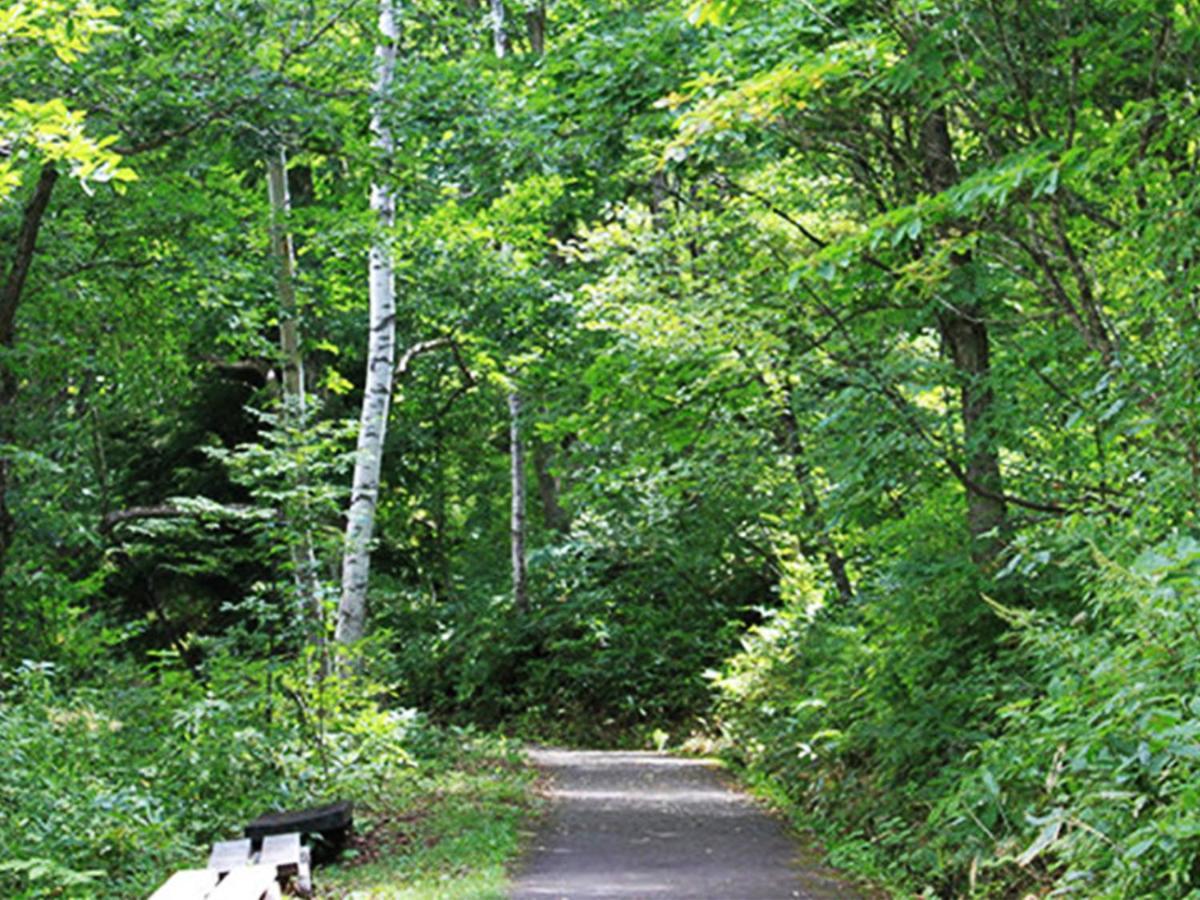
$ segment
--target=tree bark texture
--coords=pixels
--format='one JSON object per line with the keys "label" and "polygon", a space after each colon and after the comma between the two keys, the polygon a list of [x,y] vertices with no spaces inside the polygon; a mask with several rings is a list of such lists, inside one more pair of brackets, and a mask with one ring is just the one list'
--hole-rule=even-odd
{"label": "tree bark texture", "polygon": [[491,19],[492,23],[494,47],[495,54],[498,59],[502,59],[507,55],[508,43],[506,31],[505,12],[503,0],[490,0]]}
{"label": "tree bark texture", "polygon": [[520,612],[525,612],[528,608],[527,572],[525,558],[526,515],[526,488],[524,454],[521,433],[521,400],[518,392],[514,390],[507,395],[510,417],[511,497],[511,554],[514,607]]}
{"label": "tree bark texture", "polygon": [[[353,644],[362,638],[365,628],[371,545],[379,490],[382,457],[391,397],[395,349],[395,308],[394,277],[389,239],[395,216],[394,199],[388,186],[377,182],[371,186],[370,205],[376,217],[378,230],[369,254],[369,336],[366,380],[361,413],[343,559],[342,586],[334,639],[341,644]],[[398,33],[393,0],[381,0],[379,11],[379,41],[376,47],[375,107],[371,123],[373,142],[383,160],[390,156],[394,142],[383,111],[393,78]]]}
{"label": "tree bark texture", "polygon": [[525,17],[528,36],[532,53],[538,56],[544,55],[545,49],[546,23],[546,8],[544,2],[538,2],[536,6],[526,12]]}
{"label": "tree bark texture", "polygon": [[[9,270],[0,289],[0,348],[6,350],[14,346],[16,315],[35,254],[37,239],[58,174],[52,164],[46,164],[42,169],[30,200],[24,211]],[[3,573],[5,559],[13,538],[15,523],[7,504],[7,492],[11,475],[11,460],[0,452],[0,573]],[[16,375],[0,360],[0,446],[10,444],[13,438],[11,423],[11,407],[17,392]]]}
{"label": "tree bark texture", "polygon": [[535,440],[532,449],[534,471],[544,522],[547,527],[563,535],[570,534],[570,516],[560,503],[561,487],[561,479],[551,471],[551,447],[540,440]]}
{"label": "tree bark texture", "polygon": [[279,334],[283,363],[283,379],[285,407],[290,405],[289,415],[304,414],[306,401],[304,383],[303,363],[299,343],[299,327],[294,285],[294,256],[291,237],[286,222],[291,207],[286,172],[286,160],[282,149],[268,158],[268,191],[272,210],[271,227],[271,244],[276,266],[276,287],[280,321]]}
{"label": "tree bark texture", "polygon": [[[278,153],[268,156],[268,191],[271,208],[271,246],[276,265],[276,285],[280,324],[279,335],[283,366],[283,413],[285,422],[293,428],[303,425],[306,408],[305,381],[300,347],[298,314],[294,285],[294,255],[291,237],[287,224],[290,205],[285,151],[281,148]],[[321,595],[317,561],[307,525],[292,522],[289,551],[293,568],[293,578],[302,606],[309,611],[316,645],[323,646],[325,636],[325,613]],[[299,471],[297,478],[300,487],[305,480],[304,471]]]}
{"label": "tree bark texture", "polygon": [[[973,299],[962,300],[956,298],[939,313],[939,329],[960,379],[961,417],[966,458],[965,477],[967,508],[967,528],[972,540],[972,558],[981,566],[993,560],[1003,545],[999,535],[1007,519],[998,449],[991,426],[995,396],[990,383],[990,338],[982,310]],[[927,186],[932,193],[939,193],[953,186],[959,178],[945,107],[939,107],[930,113],[922,125],[920,140]],[[974,261],[968,253],[954,253],[950,260],[957,273],[967,281],[974,276]]]}

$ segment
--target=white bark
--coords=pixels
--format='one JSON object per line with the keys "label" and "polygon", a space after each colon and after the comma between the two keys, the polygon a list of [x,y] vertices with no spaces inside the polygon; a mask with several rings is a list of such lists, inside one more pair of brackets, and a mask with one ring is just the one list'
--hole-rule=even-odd
{"label": "white bark", "polygon": [[[520,427],[521,402],[519,393],[514,385],[508,396],[510,419],[511,507],[510,523],[512,586],[514,605],[519,612],[525,612],[528,607],[528,595],[525,545],[526,527],[525,518],[526,502],[525,498],[526,490],[524,457]],[[490,0],[491,7],[495,55],[499,60],[506,56],[507,41],[503,0]],[[511,249],[505,244],[501,251],[506,257]]]}
{"label": "white bark", "polygon": [[[341,594],[334,639],[341,644],[353,644],[362,638],[365,629],[370,553],[379,488],[382,455],[390,405],[395,351],[395,295],[389,236],[395,218],[394,200],[388,187],[378,183],[371,186],[370,205],[376,216],[378,230],[369,255],[369,290],[370,320],[368,361],[344,551]],[[376,77],[374,86],[375,102],[371,124],[374,145],[386,160],[393,150],[393,140],[383,112],[393,77],[398,36],[394,0],[381,0],[379,7],[379,41],[375,50]]]}
{"label": "white bark", "polygon": [[511,548],[512,578],[514,607],[521,612],[528,610],[528,595],[525,552],[526,516],[526,488],[524,455],[520,428],[521,402],[519,394],[514,388],[508,395],[510,418],[511,494]]}
{"label": "white bark", "polygon": [[499,59],[503,59],[507,51],[507,36],[505,30],[505,12],[503,0],[490,0],[490,4],[495,54]]}
{"label": "white bark", "polygon": [[286,219],[290,211],[290,201],[287,184],[285,151],[281,148],[279,152],[268,157],[268,192],[272,209],[271,226],[272,251],[276,264],[276,278],[280,320],[280,343],[283,356],[283,379],[285,403],[293,406],[292,413],[304,413],[305,403],[303,365],[299,347],[299,329],[294,287],[294,256],[291,237],[286,225]]}
{"label": "white bark", "polygon": [[[294,252],[286,221],[290,208],[286,176],[286,152],[281,148],[279,152],[268,157],[268,192],[271,208],[271,246],[276,265],[276,287],[280,321],[279,335],[283,361],[283,406],[285,422],[293,426],[303,420],[306,404],[303,364],[299,340],[299,326],[294,284]],[[317,645],[323,644],[325,634],[324,613],[317,563],[307,525],[301,525],[289,548],[295,584],[303,605],[311,615]],[[303,486],[305,475],[301,471],[297,481]]]}

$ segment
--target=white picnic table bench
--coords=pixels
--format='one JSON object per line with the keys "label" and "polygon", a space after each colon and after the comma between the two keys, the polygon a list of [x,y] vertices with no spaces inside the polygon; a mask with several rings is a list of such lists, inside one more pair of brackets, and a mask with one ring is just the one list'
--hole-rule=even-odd
{"label": "white picnic table bench", "polygon": [[175,873],[151,896],[150,900],[279,900],[281,896],[281,880],[294,879],[298,891],[308,894],[311,890],[311,863],[308,848],[302,846],[300,833],[294,833],[263,836],[261,850],[255,852],[250,838],[220,842],[214,845],[206,868],[182,870]]}

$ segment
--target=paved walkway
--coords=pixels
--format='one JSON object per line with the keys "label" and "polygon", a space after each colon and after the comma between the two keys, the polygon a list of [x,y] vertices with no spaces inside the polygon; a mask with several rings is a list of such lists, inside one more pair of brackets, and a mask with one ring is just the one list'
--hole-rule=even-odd
{"label": "paved walkway", "polygon": [[539,749],[530,752],[531,759],[551,777],[551,810],[511,891],[512,900],[597,900],[601,898],[648,898],[652,900],[763,900],[861,898],[860,894],[825,870],[802,863],[802,848],[786,830],[747,796],[732,789],[711,762],[644,752],[568,751]]}

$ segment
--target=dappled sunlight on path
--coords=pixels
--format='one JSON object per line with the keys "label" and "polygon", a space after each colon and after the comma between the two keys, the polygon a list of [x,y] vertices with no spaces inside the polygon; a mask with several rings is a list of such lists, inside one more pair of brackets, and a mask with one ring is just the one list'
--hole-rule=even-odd
{"label": "dappled sunlight on path", "polygon": [[827,872],[803,862],[801,846],[750,798],[727,785],[713,762],[644,752],[573,751],[541,749],[530,751],[530,758],[550,775],[552,811],[535,839],[511,895],[516,900],[620,898],[708,898],[715,900],[782,900],[786,898],[855,898],[861,896]]}

